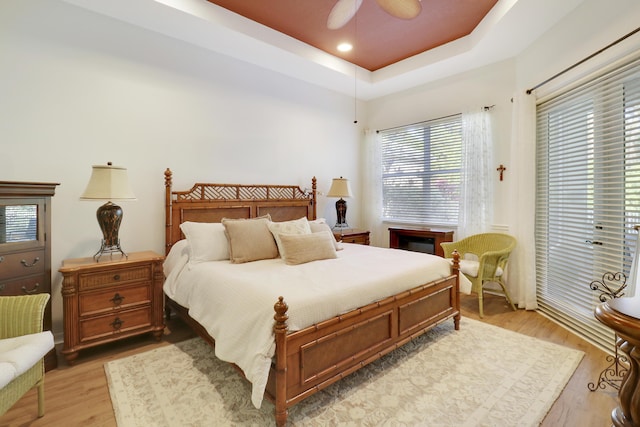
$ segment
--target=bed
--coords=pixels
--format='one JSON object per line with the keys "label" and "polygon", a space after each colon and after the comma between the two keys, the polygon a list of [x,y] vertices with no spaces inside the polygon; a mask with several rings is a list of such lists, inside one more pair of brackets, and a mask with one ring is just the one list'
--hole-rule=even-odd
{"label": "bed", "polygon": [[[188,226],[209,224],[217,230],[222,221],[231,233],[230,224],[258,223],[267,216],[269,225],[305,222],[322,225],[322,220],[316,218],[316,178],[309,190],[293,185],[252,185],[197,183],[185,191],[173,191],[171,169],[165,170],[166,249],[165,311],[167,317],[175,312],[214,348],[217,356],[233,364],[253,385],[252,401],[258,408],[263,396],[274,403],[276,425],[284,426],[291,406],[399,347],[437,325],[450,319],[459,330],[460,313],[458,259],[457,253],[451,262],[433,256],[394,249],[386,249],[346,243],[325,260],[288,264],[296,256],[287,242],[314,239],[314,249],[325,231],[293,237],[286,232],[276,239],[281,256],[234,264],[228,260],[195,262],[193,248],[187,249],[196,240],[186,239],[193,233]],[[401,280],[387,273],[385,263],[395,266],[407,264]],[[261,345],[254,356],[253,350],[226,345],[229,339],[244,347],[247,341]],[[215,297],[218,301],[205,303],[205,293],[220,292]],[[236,318],[208,321],[226,311]],[[238,279],[248,281],[249,291],[239,291]],[[237,254],[231,235],[227,234],[233,259]],[[234,359],[234,355],[250,354],[250,365],[241,357]],[[204,277],[215,277],[216,286],[205,283]],[[243,324],[255,325],[255,330],[242,331]],[[270,342],[260,344],[265,331]],[[345,286],[346,281],[356,286],[355,291]],[[320,307],[317,298],[329,303]],[[331,245],[338,245],[331,234]]]}

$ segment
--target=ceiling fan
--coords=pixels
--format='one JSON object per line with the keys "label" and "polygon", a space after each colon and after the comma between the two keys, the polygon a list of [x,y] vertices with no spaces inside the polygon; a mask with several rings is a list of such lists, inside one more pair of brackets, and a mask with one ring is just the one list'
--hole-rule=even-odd
{"label": "ceiling fan", "polygon": [[[364,0],[337,0],[328,17],[326,26],[330,29],[337,29],[342,27],[353,18]],[[393,16],[402,19],[412,19],[419,15],[421,11],[421,5],[420,0],[375,0],[384,11]]]}

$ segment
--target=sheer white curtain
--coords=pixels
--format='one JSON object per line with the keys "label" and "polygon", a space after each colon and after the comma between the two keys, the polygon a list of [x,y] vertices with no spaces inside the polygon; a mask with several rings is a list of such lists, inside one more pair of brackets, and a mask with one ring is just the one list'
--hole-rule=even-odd
{"label": "sheer white curtain", "polygon": [[381,137],[376,130],[365,130],[364,141],[365,145],[363,163],[363,184],[363,218],[365,227],[371,232],[370,237],[370,243],[374,246],[384,247],[388,246],[387,234],[381,219],[382,215],[382,182]]}
{"label": "sheer white curtain", "polygon": [[493,221],[493,151],[491,117],[490,112],[483,107],[480,111],[462,113],[462,156],[459,213],[459,222],[456,236],[456,240],[475,234],[489,231]]}
{"label": "sheer white curtain", "polygon": [[509,204],[510,232],[517,240],[517,245],[511,255],[509,262],[509,279],[508,284],[511,295],[514,301],[519,307],[529,310],[537,309],[535,263],[535,208],[536,186],[536,97],[523,91],[513,96],[513,103],[510,169],[514,171],[509,177],[510,186],[509,191]]}
{"label": "sheer white curtain", "polygon": [[[640,268],[639,264],[640,262],[640,236],[636,236],[636,241],[635,250],[630,272],[630,276],[626,281],[631,284],[635,284],[635,294],[633,295],[629,294],[628,296],[640,297]],[[633,288],[634,285],[629,285]],[[639,232],[640,230],[636,228]]]}

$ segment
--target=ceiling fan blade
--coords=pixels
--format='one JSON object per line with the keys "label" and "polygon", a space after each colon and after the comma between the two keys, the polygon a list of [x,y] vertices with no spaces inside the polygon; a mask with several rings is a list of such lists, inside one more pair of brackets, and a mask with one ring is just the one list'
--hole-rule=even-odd
{"label": "ceiling fan blade", "polygon": [[342,27],[353,18],[360,7],[363,0],[337,0],[328,17],[327,22],[327,27],[330,29],[337,29]]}
{"label": "ceiling fan blade", "polygon": [[421,11],[421,4],[420,0],[376,0],[378,4],[384,11],[393,16],[402,19],[412,19],[418,16]]}

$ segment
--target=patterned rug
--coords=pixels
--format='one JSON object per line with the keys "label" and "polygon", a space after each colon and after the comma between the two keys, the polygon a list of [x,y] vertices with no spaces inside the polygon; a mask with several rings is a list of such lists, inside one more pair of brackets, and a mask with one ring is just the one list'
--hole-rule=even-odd
{"label": "patterned rug", "polygon": [[[538,426],[583,358],[582,352],[469,319],[463,317],[460,331],[454,331],[452,321],[438,326],[423,336],[294,406],[289,411],[288,425],[301,426]],[[250,386],[231,366],[216,359],[210,347],[198,338],[106,363],[105,368],[118,427],[185,426],[275,426],[272,404],[265,400],[260,410],[250,403]]]}

